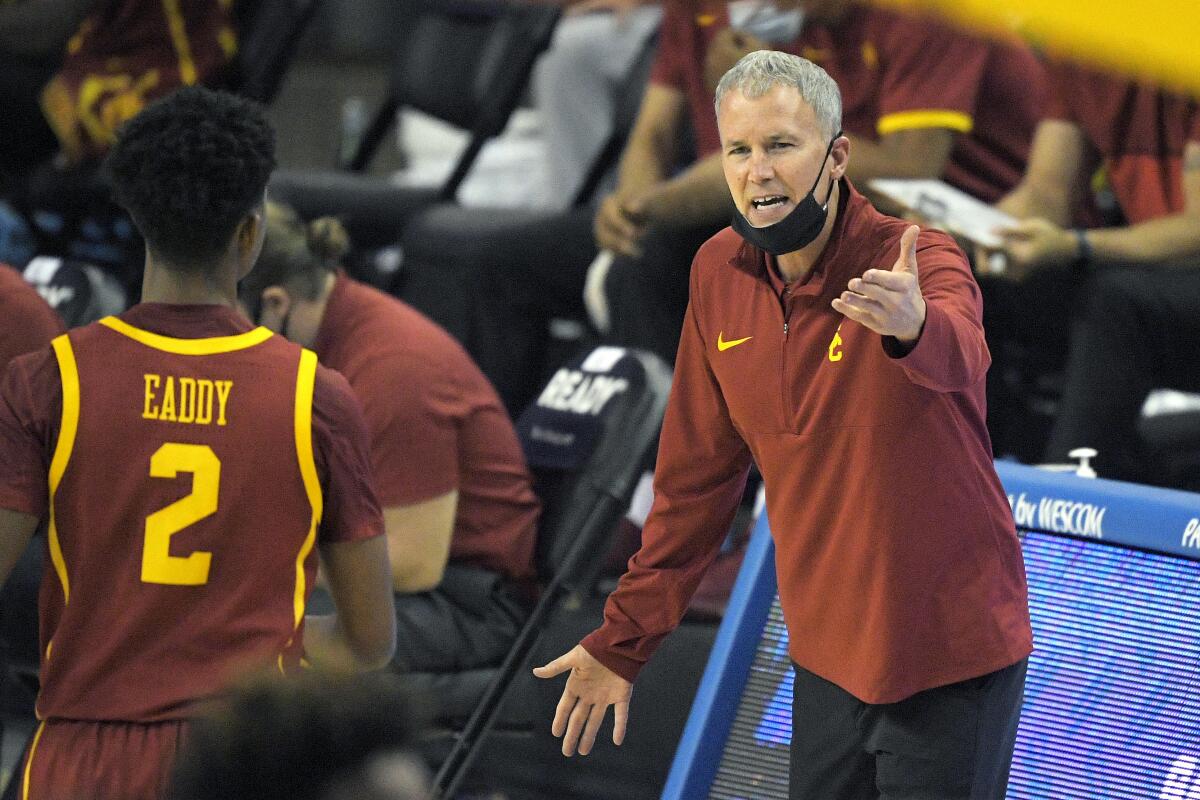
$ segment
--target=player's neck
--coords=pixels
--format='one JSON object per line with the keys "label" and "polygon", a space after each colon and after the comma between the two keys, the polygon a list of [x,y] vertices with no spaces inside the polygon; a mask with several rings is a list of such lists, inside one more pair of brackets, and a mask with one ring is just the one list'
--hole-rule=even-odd
{"label": "player's neck", "polygon": [[141,301],[185,305],[224,305],[237,309],[237,293],[236,268],[219,268],[214,272],[190,270],[174,267],[148,255],[144,267]]}

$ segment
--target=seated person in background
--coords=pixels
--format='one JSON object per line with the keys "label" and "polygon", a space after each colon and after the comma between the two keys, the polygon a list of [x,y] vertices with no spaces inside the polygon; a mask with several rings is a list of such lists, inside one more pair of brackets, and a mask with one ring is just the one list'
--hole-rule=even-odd
{"label": "seated person in background", "polygon": [[[274,166],[274,135],[259,106],[229,95],[189,86],[156,103],[125,125],[106,162],[117,200],[127,209],[146,242],[142,302],[122,314],[62,334],[47,348],[15,358],[0,381],[0,580],[5,579],[36,528],[46,519],[48,556],[40,596],[42,662],[37,710],[41,721],[22,766],[26,797],[143,800],[162,797],[171,765],[199,703],[224,689],[240,671],[257,667],[298,671],[305,656],[314,664],[346,659],[364,670],[386,665],[394,646],[382,515],[372,487],[362,414],[344,378],[317,363],[316,355],[247,322],[237,312],[237,283],[253,266],[263,245],[265,187]],[[326,617],[304,616],[317,571],[318,551],[338,612]]]}
{"label": "seated person in background", "polygon": [[424,765],[416,753],[424,709],[393,675],[377,673],[353,678],[314,674],[295,679],[264,678],[236,689],[197,720],[181,753],[172,782],[170,800],[425,800],[428,783]]}
{"label": "seated person in background", "polygon": [[9,79],[5,57],[0,56],[0,99],[9,80],[37,86],[36,93],[16,106],[25,126],[17,136],[27,142],[14,151],[2,146],[12,130],[13,119],[0,128],[0,192],[32,221],[41,254],[68,256],[98,264],[117,276],[130,298],[138,295],[141,270],[141,245],[95,169],[114,141],[119,127],[154,100],[184,86],[201,85],[215,88],[227,85],[237,44],[229,0],[21,0],[12,6],[0,5],[0,54],[7,39],[27,38],[54,52],[52,71],[20,80],[20,69]]}
{"label": "seated person in background", "polygon": [[182,3],[159,0],[93,0],[87,15],[72,38],[60,66],[42,92],[42,107],[60,142],[66,161],[73,165],[102,157],[114,141],[120,125],[138,113],[147,103],[182,86],[220,83],[237,47],[229,0],[192,0]]}
{"label": "seated person in background", "polygon": [[[598,246],[618,254],[604,282],[615,342],[646,347],[673,361],[686,300],[688,270],[698,245],[728,223],[732,208],[720,167],[720,145],[711,98],[716,80],[743,55],[764,48],[800,54],[825,67],[843,90],[845,131],[855,154],[849,174],[859,188],[875,177],[941,177],[981,199],[994,200],[1018,181],[1041,104],[1043,75],[1033,54],[1021,45],[991,43],[924,19],[920,20],[847,0],[798,0],[804,15],[803,30],[788,30],[788,7],[798,3],[780,0],[771,14],[738,12],[743,4],[706,2],[699,8],[686,0],[668,0],[664,5],[658,55],[639,115],[621,163],[618,189],[602,203],[595,224]],[[675,174],[681,130],[690,118],[698,160]]]}
{"label": "seated person in background", "polygon": [[384,511],[399,634],[393,665],[400,672],[424,674],[444,703],[443,715],[469,715],[477,696],[435,688],[454,685],[449,673],[493,666],[502,661],[526,618],[534,587],[533,559],[539,506],[515,431],[491,385],[452,336],[404,303],[347,277],[337,268],[349,245],[344,229],[330,217],[304,225],[285,207],[269,204],[267,241],[256,269],[242,284],[243,305],[264,325],[317,352],[322,364],[344,374],[364,407],[371,444],[371,460]]}
{"label": "seated person in background", "polygon": [[[1038,127],[1027,173],[1017,188],[997,205],[1025,222],[1005,233],[1006,279],[1027,285],[1044,275],[1057,276],[1063,288],[1048,298],[1054,312],[1023,319],[1048,348],[1067,343],[1063,321],[1077,307],[1075,330],[1070,334],[1064,395],[1043,458],[1048,461],[1066,461],[1068,450],[1085,445],[1099,450],[1095,464],[1100,476],[1152,482],[1140,452],[1135,426],[1145,396],[1155,387],[1200,390],[1200,233],[1200,108],[1196,101],[1147,82],[1062,63],[1051,67],[1052,99],[1047,117]],[[1096,229],[1070,229],[1095,170],[1103,165],[1128,225]],[[1076,303],[1075,284],[1082,284],[1082,295]]]}
{"label": "seated person in background", "polygon": [[584,0],[568,4],[566,16],[558,22],[550,49],[539,59],[534,76],[534,94],[541,119],[546,151],[546,206],[565,211],[577,194],[589,168],[610,136],[619,100],[614,94],[624,87],[630,70],[657,29],[662,14],[657,2],[650,0]]}

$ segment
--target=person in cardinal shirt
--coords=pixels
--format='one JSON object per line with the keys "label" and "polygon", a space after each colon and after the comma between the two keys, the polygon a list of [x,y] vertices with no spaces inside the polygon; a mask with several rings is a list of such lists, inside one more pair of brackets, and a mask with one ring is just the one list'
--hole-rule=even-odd
{"label": "person in cardinal shirt", "polygon": [[700,578],[719,550],[753,461],[762,473],[795,674],[790,797],[808,800],[859,800],[870,797],[1004,798],[1032,640],[1023,560],[1008,502],[993,465],[985,421],[984,379],[990,360],[982,332],[980,295],[965,256],[948,236],[879,214],[845,177],[851,146],[842,133],[838,85],[821,68],[798,56],[761,50],[744,57],[721,80],[716,92],[723,170],[736,208],[734,223],[702,245],[692,264],[690,295],[657,462],[654,504],[643,532],[643,544],[607,604],[603,624],[569,652],[534,671],[542,679],[570,671],[552,726],[565,755],[590,752],[609,705],[615,706],[614,744],[623,740],[634,679],[662,639],[677,625]]}

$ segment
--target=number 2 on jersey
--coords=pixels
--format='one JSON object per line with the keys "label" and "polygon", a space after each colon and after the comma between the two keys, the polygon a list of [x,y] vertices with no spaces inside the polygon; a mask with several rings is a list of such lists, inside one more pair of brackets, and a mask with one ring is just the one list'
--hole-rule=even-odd
{"label": "number 2 on jersey", "polygon": [[188,495],[149,515],[146,520],[141,575],[142,582],[158,584],[193,586],[207,584],[212,553],[198,550],[185,557],[170,555],[171,536],[217,511],[221,464],[212,449],[205,445],[165,443],[153,455],[150,462],[150,477],[174,479],[180,472],[190,472],[193,476],[192,490]]}

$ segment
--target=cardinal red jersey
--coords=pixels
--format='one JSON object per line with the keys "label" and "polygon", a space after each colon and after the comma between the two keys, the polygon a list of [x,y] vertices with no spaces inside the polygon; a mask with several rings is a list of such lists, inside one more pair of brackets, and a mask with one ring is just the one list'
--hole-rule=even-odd
{"label": "cardinal red jersey", "polygon": [[[356,539],[380,534],[379,509],[370,486],[362,419],[343,379],[318,365],[315,355],[262,328],[250,329],[227,308],[139,306],[119,318],[109,318],[54,339],[52,361],[33,354],[17,360],[3,390],[9,410],[22,405],[22,387],[46,385],[37,371],[57,370],[61,410],[49,434],[30,437],[47,445],[49,566],[41,590],[42,686],[37,709],[42,718],[148,722],[189,716],[195,701],[215,693],[240,671],[270,663],[285,671],[300,661],[303,613],[316,569],[316,539]],[[19,469],[0,462],[0,505],[39,514],[35,499],[23,499]],[[350,419],[339,434],[354,441],[342,456],[325,422],[314,448],[314,394],[321,396],[317,416]],[[159,330],[220,331],[229,335],[176,338],[138,327],[139,321],[160,322]],[[38,427],[36,414],[18,409],[13,417],[27,429]],[[11,432],[13,423],[0,408],[0,426]]]}

